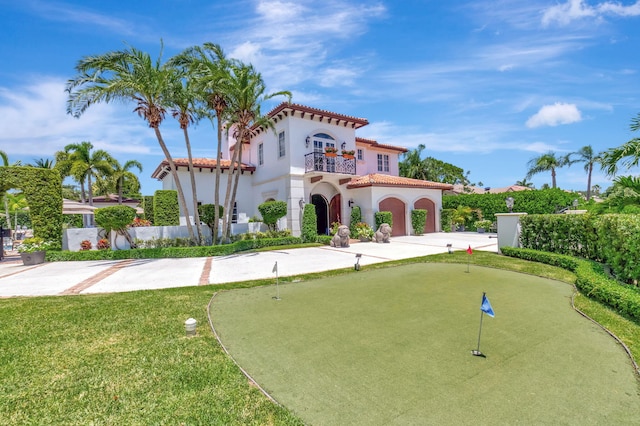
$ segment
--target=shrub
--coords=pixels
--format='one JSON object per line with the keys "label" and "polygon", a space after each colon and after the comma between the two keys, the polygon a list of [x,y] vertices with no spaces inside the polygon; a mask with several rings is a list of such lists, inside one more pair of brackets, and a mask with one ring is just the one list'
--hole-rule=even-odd
{"label": "shrub", "polygon": [[[213,231],[214,226],[215,222],[215,204],[203,204],[198,207],[200,219],[204,223]],[[218,205],[218,219],[222,218],[224,209],[222,205]]]}
{"label": "shrub", "polygon": [[309,203],[304,205],[301,237],[304,242],[315,242],[317,237],[317,217],[315,207],[315,205]]}
{"label": "shrub", "polygon": [[137,217],[135,217],[129,226],[132,227],[147,227],[151,226],[151,222],[148,220]]}
{"label": "shrub", "polygon": [[105,239],[100,239],[97,244],[97,249],[100,250],[106,250],[110,249],[110,244],[109,240]]}
{"label": "shrub", "polygon": [[502,247],[501,252],[506,255],[553,265],[572,271],[576,274],[576,287],[586,296],[609,306],[622,315],[640,322],[640,291],[637,287],[621,283],[613,279],[607,277],[601,265],[595,262],[570,256],[534,250],[509,247]]}
{"label": "shrub", "polygon": [[153,222],[155,226],[177,226],[180,222],[180,215],[177,191],[173,190],[159,190],[155,192],[153,212],[154,217]]}
{"label": "shrub", "polygon": [[381,211],[375,213],[375,230],[379,229],[379,228],[382,223],[386,223],[393,227],[393,220],[392,213],[389,211]]}
{"label": "shrub", "polygon": [[264,220],[264,222],[270,230],[275,230],[277,226],[277,221],[282,217],[286,216],[287,212],[287,203],[284,201],[268,201],[263,203],[258,206],[258,209]]}
{"label": "shrub", "polygon": [[441,226],[442,231],[447,232],[451,232],[453,224],[453,215],[454,209],[442,209],[441,212],[440,220]]}
{"label": "shrub", "polygon": [[354,225],[354,230],[355,230],[353,234],[355,237],[360,238],[372,239],[374,235],[374,231],[367,223],[361,222],[359,222]]}
{"label": "shrub", "polygon": [[476,229],[480,228],[485,229],[485,230],[490,228],[492,224],[491,220],[483,219],[475,222],[474,223],[474,227],[475,225]]}
{"label": "shrub", "polygon": [[87,240],[83,240],[80,245],[80,249],[84,251],[89,250],[91,250],[93,247],[91,241]]}
{"label": "shrub", "polygon": [[421,235],[423,234],[427,216],[427,210],[419,209],[415,209],[411,211],[411,218],[412,228],[415,235]]}
{"label": "shrub", "polygon": [[336,221],[331,224],[330,235],[334,235],[337,233],[338,229],[342,224],[341,223]]}
{"label": "shrub", "polygon": [[360,223],[362,222],[362,217],[361,210],[359,206],[353,206],[351,211],[350,218],[350,229],[351,235],[356,235],[356,231],[355,226]]}
{"label": "shrub", "polygon": [[142,207],[144,211],[144,219],[148,220],[152,225],[154,222],[154,211],[153,207],[154,203],[154,197],[152,196],[144,196],[142,200]]}

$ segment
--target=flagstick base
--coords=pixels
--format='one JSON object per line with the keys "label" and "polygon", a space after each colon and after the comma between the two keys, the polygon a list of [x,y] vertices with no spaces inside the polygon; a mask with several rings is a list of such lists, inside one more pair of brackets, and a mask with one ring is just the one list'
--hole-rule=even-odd
{"label": "flagstick base", "polygon": [[478,350],[472,350],[471,353],[474,357],[475,356],[486,358],[486,355],[485,355],[481,352]]}

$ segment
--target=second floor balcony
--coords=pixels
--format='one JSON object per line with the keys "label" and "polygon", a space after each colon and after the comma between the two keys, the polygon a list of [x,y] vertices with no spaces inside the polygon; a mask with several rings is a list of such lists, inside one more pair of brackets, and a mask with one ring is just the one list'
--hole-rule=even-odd
{"label": "second floor balcony", "polygon": [[354,175],[356,174],[356,158],[339,155],[331,156],[325,153],[319,152],[314,152],[305,155],[305,173],[312,172],[319,172],[334,173]]}

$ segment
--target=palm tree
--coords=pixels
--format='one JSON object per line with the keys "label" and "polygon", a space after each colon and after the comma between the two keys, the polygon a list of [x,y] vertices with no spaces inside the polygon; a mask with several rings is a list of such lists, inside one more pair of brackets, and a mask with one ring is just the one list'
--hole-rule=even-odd
{"label": "palm tree", "polygon": [[198,208],[198,200],[191,146],[188,130],[189,125],[195,122],[197,117],[201,116],[200,108],[196,103],[198,98],[197,94],[193,90],[193,84],[188,78],[184,82],[180,80],[176,81],[170,94],[169,102],[172,109],[172,115],[178,122],[183,132],[188,158],[188,165],[191,187],[194,217],[199,245],[203,245],[202,228]]}
{"label": "palm tree", "polygon": [[528,163],[528,171],[526,177],[528,179],[537,174],[544,172],[551,172],[552,180],[552,188],[556,188],[556,169],[565,166],[568,161],[567,156],[558,158],[554,152],[550,151],[537,157],[532,158]]}
{"label": "palm tree", "polygon": [[534,188],[534,184],[531,182],[526,179],[528,178],[525,178],[521,180],[515,182],[515,185],[530,188]]}
{"label": "palm tree", "polygon": [[123,197],[123,193],[126,181],[131,181],[136,182],[138,187],[139,187],[138,177],[129,170],[137,168],[139,172],[143,171],[142,164],[136,160],[128,160],[122,166],[115,158],[111,163],[112,169],[111,176],[116,185],[118,196],[118,204],[122,204]]}
{"label": "palm tree", "polygon": [[[214,205],[220,206],[220,198],[221,163],[222,155],[222,132],[224,117],[227,106],[226,95],[223,91],[222,80],[229,78],[229,67],[230,63],[226,58],[223,51],[219,45],[207,42],[202,46],[191,47],[170,60],[174,65],[186,68],[189,74],[189,78],[193,81],[197,91],[201,93],[208,107],[215,112],[217,123],[217,143],[215,185],[214,192]],[[214,245],[218,242],[219,209],[215,207],[212,234],[212,241]],[[205,114],[210,118],[209,114]]]}
{"label": "palm tree", "polygon": [[231,73],[229,77],[220,80],[221,87],[226,95],[226,99],[229,123],[228,129],[233,130],[233,136],[236,141],[231,162],[225,198],[223,221],[223,240],[227,241],[230,234],[231,224],[231,216],[235,202],[241,167],[243,143],[248,142],[252,135],[252,128],[261,128],[276,129],[270,117],[261,115],[260,106],[262,102],[275,96],[285,95],[290,102],[291,92],[283,91],[265,95],[265,85],[261,76],[252,66],[234,62],[231,66]]}
{"label": "palm tree", "polygon": [[[634,166],[638,166],[640,162],[640,138],[634,138],[619,147],[609,149],[603,154],[601,163],[602,169],[606,171],[607,175],[612,176],[616,174],[618,170],[618,164],[620,161],[627,170]],[[636,131],[640,130],[640,113],[632,119],[630,127],[631,131]]]}
{"label": "palm tree", "polygon": [[640,177],[628,176],[620,176],[614,179],[614,183],[618,184],[619,186],[633,190],[636,194],[640,195]]}
{"label": "palm tree", "polygon": [[27,164],[27,166],[32,167],[38,168],[53,169],[55,165],[55,164],[52,160],[48,159],[41,158],[36,160],[32,163]]}
{"label": "palm tree", "polygon": [[[579,151],[568,154],[567,159],[567,165],[571,165],[577,162],[585,164],[584,169],[588,176],[587,189],[586,200],[589,201],[591,196],[591,183],[593,168],[594,164],[601,162],[601,157],[602,153],[594,155],[593,148],[589,145],[582,147]],[[576,159],[572,159],[571,156],[576,155],[579,157]]]}
{"label": "palm tree", "polygon": [[[86,57],[80,60],[76,66],[77,76],[67,82],[67,90],[69,94],[66,111],[76,117],[80,117],[91,105],[102,102],[108,103],[114,101],[133,101],[137,105],[134,111],[147,122],[153,130],[165,157],[168,161],[182,211],[187,215],[188,211],[183,191],[174,161],[160,132],[160,127],[166,115],[167,96],[171,88],[180,77],[175,68],[162,65],[162,45],[158,60],[153,61],[149,54],[132,47],[119,51],[113,51],[102,55]],[[191,241],[197,243],[191,222],[187,219],[186,223]]]}
{"label": "palm tree", "polygon": [[425,148],[425,144],[419,144],[417,148],[409,151],[403,154],[403,158],[399,165],[399,174],[404,177],[416,179],[427,180],[428,173],[425,166],[425,162],[421,158],[421,153]]}
{"label": "palm tree", "polygon": [[97,178],[110,175],[112,171],[111,163],[115,160],[105,150],[96,150],[92,152],[93,144],[87,141],[84,141],[78,144],[69,144],[64,148],[68,155],[67,159],[70,167],[70,173],[80,184],[82,189],[86,183],[88,197],[87,200],[89,205],[93,205],[93,187],[92,178]]}

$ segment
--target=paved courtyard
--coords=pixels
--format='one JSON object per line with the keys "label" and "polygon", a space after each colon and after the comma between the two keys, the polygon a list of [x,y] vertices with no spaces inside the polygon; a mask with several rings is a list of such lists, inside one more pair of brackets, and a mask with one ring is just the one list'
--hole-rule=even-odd
{"label": "paved courtyard", "polygon": [[277,261],[279,277],[352,267],[356,260],[356,254],[361,254],[360,263],[362,265],[447,252],[447,244],[452,244],[453,250],[465,250],[470,246],[475,250],[498,252],[496,234],[460,233],[434,233],[421,236],[392,237],[390,244],[363,243],[355,242],[348,248],[318,247],[280,250],[252,253],[240,253],[228,256],[179,259],[144,259],[109,261],[49,262],[34,266],[24,266],[18,258],[13,257],[0,262],[0,297],[58,295],[118,292],[224,283],[275,277],[272,269]]}

